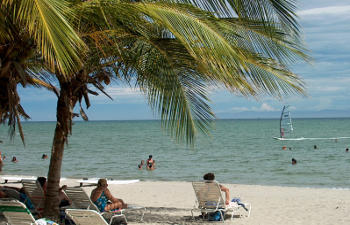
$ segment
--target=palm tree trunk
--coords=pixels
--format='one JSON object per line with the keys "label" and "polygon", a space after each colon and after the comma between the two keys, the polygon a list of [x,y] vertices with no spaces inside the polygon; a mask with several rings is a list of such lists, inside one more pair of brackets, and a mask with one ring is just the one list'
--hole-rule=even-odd
{"label": "palm tree trunk", "polygon": [[46,195],[44,212],[44,216],[57,221],[59,213],[58,193],[61,175],[61,169],[64,150],[64,146],[67,140],[68,135],[70,132],[72,118],[71,107],[71,90],[69,87],[69,83],[60,81],[61,86],[60,95],[57,104],[57,110],[56,114],[57,120],[54,136],[53,144],[51,152],[51,156],[48,174],[48,179]]}

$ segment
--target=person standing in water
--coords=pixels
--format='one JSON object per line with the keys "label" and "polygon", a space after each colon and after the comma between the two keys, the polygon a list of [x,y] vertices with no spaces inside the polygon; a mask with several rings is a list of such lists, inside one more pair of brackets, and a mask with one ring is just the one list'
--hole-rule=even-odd
{"label": "person standing in water", "polygon": [[149,157],[146,162],[146,169],[153,170],[154,169],[154,165],[155,163],[153,159],[153,156],[151,155],[149,155]]}

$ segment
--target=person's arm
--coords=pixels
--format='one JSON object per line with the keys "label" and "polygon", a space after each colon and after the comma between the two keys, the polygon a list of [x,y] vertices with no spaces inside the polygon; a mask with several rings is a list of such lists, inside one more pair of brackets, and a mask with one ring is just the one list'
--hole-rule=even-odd
{"label": "person's arm", "polygon": [[20,188],[9,186],[3,186],[4,188],[8,188],[13,189],[19,192],[20,192]]}
{"label": "person's arm", "polygon": [[65,200],[69,202],[69,204],[72,204],[72,202],[64,192],[63,193],[63,200]]}
{"label": "person's arm", "polygon": [[230,196],[229,189],[226,187],[222,185],[220,185],[220,187],[221,191],[225,192],[225,203],[227,206],[230,202]]}
{"label": "person's arm", "polygon": [[98,201],[97,200],[101,195],[103,191],[102,189],[97,188],[93,190],[91,194],[91,197],[90,198],[92,202]]}
{"label": "person's arm", "polygon": [[109,200],[114,203],[114,202],[118,201],[118,199],[114,197],[113,196],[109,190],[110,189],[106,189],[104,193],[105,193],[105,194],[108,199]]}

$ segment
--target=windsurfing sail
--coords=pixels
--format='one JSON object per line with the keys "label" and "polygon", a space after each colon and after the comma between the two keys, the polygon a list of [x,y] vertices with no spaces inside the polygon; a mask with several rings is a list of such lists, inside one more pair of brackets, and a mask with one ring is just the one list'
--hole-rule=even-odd
{"label": "windsurfing sail", "polygon": [[293,128],[291,116],[289,109],[289,106],[284,106],[281,114],[280,121],[280,138],[282,138],[291,137],[293,134]]}
{"label": "windsurfing sail", "polygon": [[291,115],[289,108],[289,105],[283,107],[280,118],[280,137],[273,137],[274,139],[284,141],[294,141],[313,140],[332,140],[337,141],[340,139],[350,139],[350,137],[296,137],[293,133],[294,130],[293,127]]}

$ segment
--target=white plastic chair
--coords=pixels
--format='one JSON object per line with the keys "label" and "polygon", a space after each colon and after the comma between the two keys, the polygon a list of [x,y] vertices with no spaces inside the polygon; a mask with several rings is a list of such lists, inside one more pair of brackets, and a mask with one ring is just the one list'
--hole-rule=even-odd
{"label": "white plastic chair", "polygon": [[3,199],[1,200],[0,201],[0,211],[4,216],[7,220],[7,224],[14,225],[22,225],[35,224],[35,220],[31,213],[24,204],[18,201],[19,200],[7,199]]}
{"label": "white plastic chair", "polygon": [[115,219],[119,217],[121,217],[127,222],[126,216],[123,214],[123,210],[120,210],[116,212],[103,212],[101,213],[99,209],[97,207],[91,200],[84,190],[80,187],[68,187],[65,191],[67,197],[71,200],[72,204],[71,208],[76,209],[80,209],[93,210],[97,212],[102,216],[107,215],[111,215],[110,222],[110,223]]}
{"label": "white plastic chair", "polygon": [[[77,225],[108,225],[108,224],[101,214],[96,211],[92,210],[76,209],[66,209],[65,211],[67,216]],[[112,220],[111,220],[109,224],[112,224]]]}
{"label": "white plastic chair", "polygon": [[[236,203],[232,202],[228,205],[225,204],[225,200],[222,196],[221,190],[219,184],[216,182],[191,182],[197,199],[196,204],[191,210],[192,218],[194,218],[193,211],[199,210],[203,213],[209,213],[220,212],[221,219],[224,223],[224,213],[231,213],[231,221],[233,218],[234,212],[238,211],[241,206]],[[251,207],[249,203],[244,203],[249,207],[248,212],[248,218],[250,215]]]}

